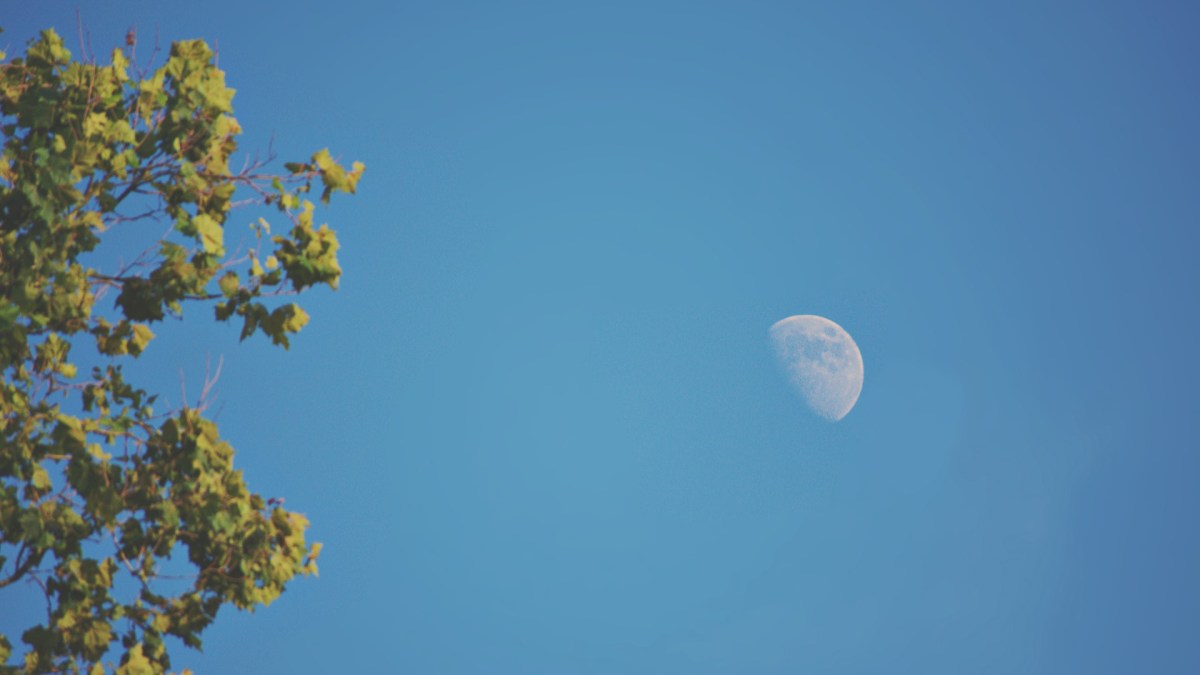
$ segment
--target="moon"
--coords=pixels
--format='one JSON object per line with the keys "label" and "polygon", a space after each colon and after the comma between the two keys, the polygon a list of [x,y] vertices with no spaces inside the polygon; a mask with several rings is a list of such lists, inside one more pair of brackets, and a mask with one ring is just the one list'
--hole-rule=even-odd
{"label": "moon", "polygon": [[818,415],[834,423],[845,417],[855,405],[862,390],[864,370],[861,352],[851,336],[838,324],[824,317],[813,315],[794,315],[781,320],[770,327],[769,334],[776,355],[789,380],[800,392],[809,408]]}

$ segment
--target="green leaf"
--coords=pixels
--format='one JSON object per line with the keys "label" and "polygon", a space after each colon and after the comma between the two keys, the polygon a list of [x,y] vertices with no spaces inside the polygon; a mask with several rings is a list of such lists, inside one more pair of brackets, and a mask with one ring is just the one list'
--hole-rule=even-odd
{"label": "green leaf", "polygon": [[128,352],[134,356],[140,355],[148,344],[155,336],[151,329],[144,324],[136,323],[131,326],[131,336],[128,342]]}
{"label": "green leaf", "polygon": [[286,347],[291,343],[285,334],[298,332],[309,322],[309,315],[296,304],[292,303],[276,308],[261,324],[263,331],[271,338],[273,343]]}
{"label": "green leaf", "polygon": [[20,309],[16,304],[10,303],[0,304],[0,332],[6,333],[12,330],[16,325],[17,319],[20,314]]}
{"label": "green leaf", "polygon": [[164,318],[164,310],[162,302],[161,290],[148,280],[139,278],[132,278],[125,281],[116,302],[128,319],[136,321],[155,320],[160,320]]}
{"label": "green leaf", "polygon": [[309,315],[297,305],[293,304],[289,304],[278,309],[276,312],[282,312],[284,316],[282,323],[282,329],[290,333],[295,333],[301,330],[309,321]]}
{"label": "green leaf", "polygon": [[47,472],[40,464],[36,464],[33,469],[33,473],[31,481],[32,485],[39,490],[46,491],[52,487],[52,480]]}
{"label": "green leaf", "polygon": [[196,231],[205,252],[214,255],[224,255],[223,229],[220,223],[206,214],[199,214],[192,219],[192,224]]}
{"label": "green leaf", "polygon": [[222,293],[226,298],[231,298],[236,295],[240,287],[240,282],[236,272],[229,270],[219,279],[219,286]]}
{"label": "green leaf", "polygon": [[155,675],[155,670],[151,662],[143,655],[143,643],[136,643],[127,653],[122,664],[116,671],[116,675]]}

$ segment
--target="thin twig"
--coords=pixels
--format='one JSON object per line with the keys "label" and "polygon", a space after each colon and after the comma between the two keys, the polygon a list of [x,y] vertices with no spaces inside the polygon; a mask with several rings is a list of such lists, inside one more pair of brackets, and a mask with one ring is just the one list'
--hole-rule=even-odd
{"label": "thin twig", "polygon": [[80,49],[86,63],[93,65],[95,64],[95,58],[90,49],[90,32],[85,41],[85,31],[81,16],[81,10],[76,9],[77,30]]}
{"label": "thin twig", "polygon": [[185,375],[184,371],[181,367],[179,372],[180,380],[180,386],[182,406],[182,410],[188,410],[189,406],[187,402],[186,386],[185,381]]}
{"label": "thin twig", "polygon": [[206,354],[205,367],[205,381],[201,391],[197,409],[202,412],[206,411],[212,402],[215,395],[214,387],[219,379],[223,365],[223,356],[219,357],[218,364],[214,374],[211,370],[211,364],[210,357]]}

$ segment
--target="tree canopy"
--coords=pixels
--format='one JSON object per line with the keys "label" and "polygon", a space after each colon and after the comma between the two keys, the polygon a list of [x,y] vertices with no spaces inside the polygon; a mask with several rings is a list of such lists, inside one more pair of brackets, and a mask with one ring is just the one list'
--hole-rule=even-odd
{"label": "tree canopy", "polygon": [[[46,611],[20,637],[24,659],[14,664],[14,643],[0,634],[0,671],[158,673],[171,669],[167,635],[199,649],[201,634],[226,604],[246,610],[273,602],[295,576],[315,573],[320,545],[306,542],[307,519],[251,491],[233,462],[234,450],[201,406],[158,411],[157,396],[126,379],[121,366],[152,347],[154,324],[210,304],[216,320],[240,322],[242,340],[259,333],[284,349],[309,318],[297,304],[280,299],[315,286],[338,286],[338,240],[329,226],[316,224],[315,210],[338,192],[353,193],[364,168],[359,162],[346,169],[325,149],[272,174],[266,162],[251,161],[235,172],[230,165],[241,129],[232,112],[233,94],[209,47],[200,40],[175,42],[161,63],[138,66],[132,40],[105,64],[89,57],[74,60],[55,31],[46,30],[17,58],[0,57],[0,498],[0,593],[17,583],[35,584],[45,596]],[[151,247],[115,268],[93,269],[95,253],[106,234],[121,228],[168,229]],[[251,224],[254,247],[241,255],[227,250],[226,235],[235,206],[244,202],[266,205],[279,223],[261,217]],[[165,566],[188,568],[185,581],[163,579]]]}

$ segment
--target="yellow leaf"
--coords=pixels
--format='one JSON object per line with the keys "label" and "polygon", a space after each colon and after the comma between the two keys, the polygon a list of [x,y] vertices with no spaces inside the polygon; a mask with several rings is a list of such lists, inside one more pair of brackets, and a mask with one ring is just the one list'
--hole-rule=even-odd
{"label": "yellow leaf", "polygon": [[220,223],[206,214],[199,214],[191,221],[198,234],[205,252],[216,255],[224,255],[223,234],[223,229]]}

